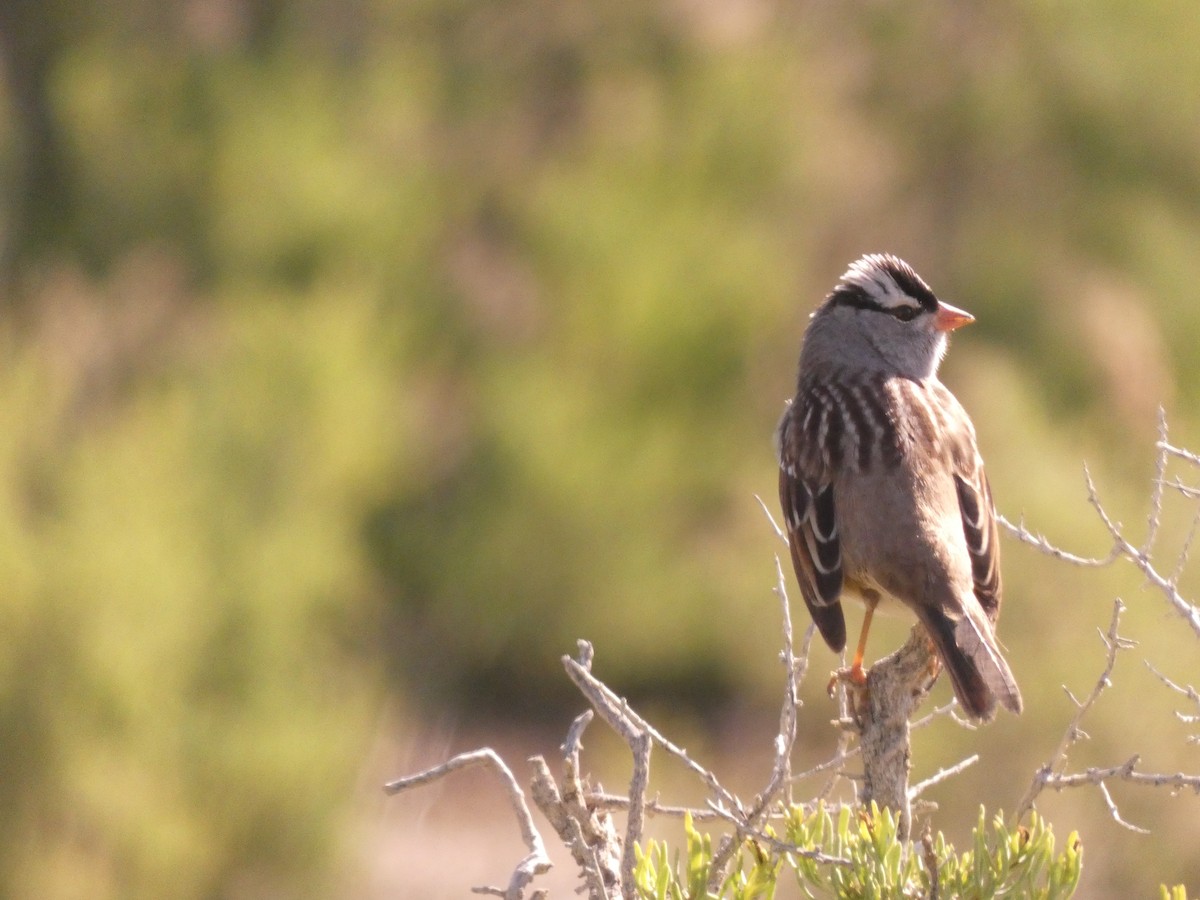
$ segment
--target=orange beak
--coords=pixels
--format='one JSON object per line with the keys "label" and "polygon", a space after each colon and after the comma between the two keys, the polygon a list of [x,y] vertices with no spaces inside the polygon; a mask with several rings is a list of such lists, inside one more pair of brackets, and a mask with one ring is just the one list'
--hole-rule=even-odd
{"label": "orange beak", "polygon": [[940,300],[935,317],[935,328],[942,332],[949,332],[971,323],[976,319],[969,313]]}

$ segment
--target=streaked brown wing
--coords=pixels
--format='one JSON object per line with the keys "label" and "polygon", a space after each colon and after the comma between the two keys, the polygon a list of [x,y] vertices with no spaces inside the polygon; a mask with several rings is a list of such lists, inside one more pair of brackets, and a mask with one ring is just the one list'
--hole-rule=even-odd
{"label": "streaked brown wing", "polygon": [[827,479],[821,479],[818,473],[805,471],[804,460],[808,457],[797,444],[798,427],[793,427],[796,408],[794,404],[784,415],[779,427],[779,453],[780,459],[779,492],[793,565],[806,604],[826,643],[836,652],[842,652],[846,643],[846,629],[844,616],[839,599],[843,582],[842,559],[832,487]]}
{"label": "streaked brown wing", "polygon": [[988,480],[982,468],[978,466],[972,478],[956,473],[955,480],[966,541],[971,559],[974,592],[986,614],[993,623],[997,620],[1001,603],[1001,581],[999,563],[999,545],[994,506]]}

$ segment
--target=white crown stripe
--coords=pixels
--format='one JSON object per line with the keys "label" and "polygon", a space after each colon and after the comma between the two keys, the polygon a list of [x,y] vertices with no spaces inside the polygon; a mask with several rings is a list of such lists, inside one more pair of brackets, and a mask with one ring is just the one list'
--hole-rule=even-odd
{"label": "white crown stripe", "polygon": [[920,300],[912,296],[897,282],[895,273],[901,273],[904,278],[921,287],[928,293],[932,293],[928,286],[912,267],[899,258],[889,254],[868,254],[851,264],[840,280],[840,286],[856,288],[866,294],[873,302],[886,309],[895,309],[903,306],[920,307]]}

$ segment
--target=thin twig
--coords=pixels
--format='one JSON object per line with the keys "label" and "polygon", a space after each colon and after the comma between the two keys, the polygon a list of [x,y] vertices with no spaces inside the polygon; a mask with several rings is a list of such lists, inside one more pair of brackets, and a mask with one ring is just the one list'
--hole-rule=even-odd
{"label": "thin twig", "polygon": [[1047,779],[1047,786],[1058,790],[1088,785],[1097,785],[1104,781],[1116,778],[1123,781],[1157,787],[1170,787],[1176,790],[1191,789],[1200,794],[1200,775],[1188,775],[1181,773],[1148,773],[1136,771],[1136,767],[1140,760],[1140,756],[1136,754],[1122,764],[1105,768],[1092,767],[1080,773],[1053,775]]}
{"label": "thin twig", "polygon": [[609,726],[630,743],[642,731],[649,733],[653,740],[670,755],[678,759],[707,785],[713,793],[732,805],[739,805],[735,797],[721,785],[715,774],[692,759],[686,750],[671,742],[632,709],[624,699],[620,697],[569,656],[564,656],[562,661],[568,675]]}
{"label": "thin twig", "polygon": [[1111,816],[1116,823],[1131,831],[1145,835],[1151,834],[1149,830],[1133,824],[1129,822],[1122,817],[1118,808],[1110,793],[1105,781],[1102,780],[1098,782],[1098,786]]}
{"label": "thin twig", "polygon": [[521,900],[527,887],[536,875],[546,873],[552,866],[541,837],[535,825],[523,792],[509,768],[494,750],[486,747],[475,751],[460,754],[435,767],[413,775],[397,779],[384,785],[384,791],[391,795],[422,785],[428,784],[460,769],[482,766],[493,770],[500,778],[517,818],[523,839],[530,852],[515,868],[507,888],[499,894],[509,900]]}
{"label": "thin twig", "polygon": [[[718,814],[707,808],[702,808],[664,805],[657,798],[644,801],[643,808],[647,816],[660,816],[670,818],[683,818],[689,814],[695,821],[712,820],[718,818]],[[601,792],[594,792],[587,795],[588,804],[597,809],[626,812],[630,807],[630,799],[625,796]]]}
{"label": "thin twig", "polygon": [[1034,547],[1045,554],[1060,560],[1077,566],[1102,568],[1111,564],[1121,557],[1120,547],[1114,546],[1105,557],[1083,557],[1058,548],[1043,536],[1029,530],[1026,526],[1023,519],[1014,524],[1001,514],[997,513],[997,521],[1013,536],[1019,540]]}
{"label": "thin twig", "polygon": [[1190,499],[1200,499],[1200,487],[1185,483],[1178,476],[1170,480],[1163,481],[1164,486],[1172,489],[1184,497]]}
{"label": "thin twig", "polygon": [[[778,733],[775,742],[775,758],[770,778],[766,786],[742,816],[738,832],[739,837],[754,827],[766,813],[780,792],[790,788],[791,760],[797,732],[798,682],[798,669],[794,648],[794,638],[785,576],[778,554],[775,560],[777,580],[775,590],[781,609],[783,640],[782,660],[785,671],[785,688]],[[716,889],[724,879],[726,867],[737,844],[732,843],[719,848],[710,865],[709,889]],[[813,626],[806,635],[803,664],[806,670],[808,649],[811,643]]]}
{"label": "thin twig", "polygon": [[1173,456],[1191,463],[1200,467],[1200,456],[1181,448],[1176,447],[1164,441],[1160,441],[1156,446],[1158,448]]}
{"label": "thin twig", "polygon": [[1164,489],[1163,483],[1168,461],[1168,453],[1163,449],[1167,444],[1167,424],[1165,410],[1160,406],[1158,413],[1158,438],[1156,444],[1158,451],[1155,462],[1155,473],[1152,481],[1147,533],[1139,554],[1142,558],[1149,559],[1152,554],[1153,545],[1156,539],[1161,521]]}
{"label": "thin twig", "polygon": [[1015,820],[1019,821],[1032,808],[1037,797],[1065,764],[1070,747],[1084,734],[1081,727],[1082,720],[1100,696],[1111,684],[1110,676],[1115,666],[1118,651],[1131,648],[1132,643],[1121,637],[1118,632],[1121,615],[1126,607],[1118,598],[1114,603],[1112,616],[1107,634],[1101,633],[1101,638],[1107,646],[1106,660],[1104,669],[1086,700],[1079,701],[1067,690],[1068,695],[1077,708],[1049,761],[1039,768],[1021,800],[1016,807]]}
{"label": "thin twig", "polygon": [[949,767],[944,768],[909,789],[909,799],[913,800],[920,796],[925,790],[963,771],[980,760],[979,754],[974,754]]}
{"label": "thin twig", "polygon": [[[1176,587],[1185,567],[1200,524],[1200,504],[1197,504],[1196,512],[1193,517],[1187,534],[1177,557],[1176,565],[1168,581],[1172,588]],[[1200,491],[1195,496],[1200,499]]]}
{"label": "thin twig", "polygon": [[1088,499],[1110,536],[1113,544],[1105,557],[1082,557],[1058,548],[1042,536],[1028,530],[1022,521],[1015,525],[1002,516],[997,519],[1014,537],[1057,559],[1081,566],[1103,567],[1123,558],[1132,563],[1165,598],[1169,604],[1189,625],[1196,634],[1200,637],[1200,607],[1190,602],[1180,594],[1176,586],[1178,573],[1165,577],[1152,565],[1150,550],[1160,527],[1167,455],[1172,455],[1200,465],[1200,457],[1172,446],[1165,441],[1165,419],[1160,418],[1160,438],[1156,445],[1159,451],[1153,483],[1146,539],[1140,548],[1134,546],[1124,535],[1119,524],[1113,521],[1102,503],[1089,470],[1085,465],[1084,470]]}
{"label": "thin twig", "polygon": [[788,544],[788,539],[785,533],[780,527],[774,518],[769,508],[759,495],[755,494],[755,497],[777,537],[786,545]]}
{"label": "thin twig", "polygon": [[[1181,685],[1175,682],[1158,670],[1148,662],[1146,662],[1147,668],[1169,688],[1187,698],[1200,709],[1200,693],[1191,685]],[[1190,723],[1195,722],[1198,717],[1176,713],[1183,722]]]}
{"label": "thin twig", "polygon": [[[852,758],[861,752],[861,748],[857,744],[853,747],[848,746],[851,736],[844,731],[839,737],[839,744],[831,758],[804,771],[791,776],[791,781],[795,783],[833,769],[841,769]],[[843,741],[847,746],[843,747]],[[824,799],[823,796],[816,799]]]}
{"label": "thin twig", "polygon": [[916,730],[926,727],[939,717],[946,716],[957,725],[969,731],[977,731],[980,726],[956,714],[958,707],[957,699],[953,697],[947,703],[935,709],[911,723],[910,730]]}

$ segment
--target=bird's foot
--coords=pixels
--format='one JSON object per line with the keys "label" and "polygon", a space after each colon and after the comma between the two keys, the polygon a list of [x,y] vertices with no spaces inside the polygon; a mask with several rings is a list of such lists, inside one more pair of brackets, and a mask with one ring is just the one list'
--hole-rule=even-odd
{"label": "bird's foot", "polygon": [[831,674],[827,687],[828,694],[832,697],[838,683],[844,682],[859,690],[865,690],[867,682],[867,674],[859,661],[849,667],[844,667],[834,670]]}
{"label": "bird's foot", "polygon": [[861,733],[862,722],[870,704],[867,674],[859,660],[857,663],[832,671],[828,687],[828,694],[833,698],[837,685],[845,685],[846,713],[849,717],[846,721],[854,724],[853,728]]}

